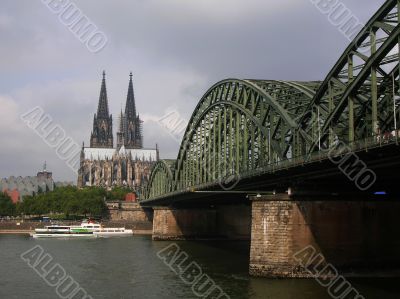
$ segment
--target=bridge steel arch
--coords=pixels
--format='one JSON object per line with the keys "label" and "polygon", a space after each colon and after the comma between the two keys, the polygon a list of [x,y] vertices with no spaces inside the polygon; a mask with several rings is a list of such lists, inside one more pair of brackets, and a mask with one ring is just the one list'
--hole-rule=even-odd
{"label": "bridge steel arch", "polygon": [[144,190],[144,198],[158,197],[173,191],[173,172],[172,165],[173,167],[173,162],[166,160],[160,160],[154,165],[152,169],[148,184]]}
{"label": "bridge steel arch", "polygon": [[[172,192],[190,189],[199,186],[212,183],[230,175],[248,173],[272,163],[277,163],[292,157],[295,146],[296,138],[292,138],[292,134],[302,135],[297,121],[304,112],[313,97],[320,82],[309,82],[305,83],[297,82],[228,79],[217,83],[208,90],[199,102],[190,120],[182,141],[177,159],[174,166],[172,184],[169,175],[160,164],[155,166],[145,195],[146,199],[159,197],[164,190],[158,184],[162,181],[167,181]],[[163,174],[168,177],[162,178]]]}
{"label": "bridge steel arch", "polygon": [[[270,163],[276,163],[286,159],[291,156],[291,135],[298,125],[294,119],[305,106],[304,100],[307,96],[300,86],[284,82],[272,81],[246,80],[229,79],[220,82],[209,89],[200,101],[191,118],[183,139],[175,166],[175,180],[176,188],[180,190],[214,182],[219,179],[237,173],[246,173]],[[286,109],[289,105],[293,109]]]}
{"label": "bridge steel arch", "polygon": [[[334,146],[338,140],[351,144],[361,140],[377,136],[383,132],[395,130],[394,125],[394,107],[393,103],[394,93],[399,87],[399,36],[400,32],[399,19],[399,12],[400,0],[387,0],[371,19],[344,52],[338,61],[329,73],[317,91],[307,110],[300,121],[300,127],[308,134],[307,139],[312,140],[311,146],[307,149],[309,153]],[[315,118],[313,111],[320,111],[319,124],[320,130],[318,139],[313,138],[309,133],[314,126]]]}
{"label": "bridge steel arch", "polygon": [[[277,164],[295,157],[310,157],[313,153],[334,147],[341,141],[350,145],[356,144],[362,140],[377,139],[380,134],[397,130],[394,104],[395,94],[399,94],[399,74],[400,16],[399,12],[400,0],[387,0],[375,14],[344,52],[323,82],[296,82],[265,80],[246,80],[230,79],[219,82],[210,88],[201,99],[194,111],[186,130],[172,174],[155,168],[154,178],[148,189],[146,200],[164,196],[163,192],[178,192],[188,190],[217,182],[219,178],[234,174],[247,175],[270,164]],[[168,182],[168,188],[154,190],[162,175],[166,176],[163,180]]]}

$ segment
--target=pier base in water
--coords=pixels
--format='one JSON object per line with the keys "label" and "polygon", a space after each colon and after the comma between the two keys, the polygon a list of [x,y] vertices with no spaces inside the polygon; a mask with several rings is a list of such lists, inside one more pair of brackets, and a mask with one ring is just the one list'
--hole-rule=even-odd
{"label": "pier base in water", "polygon": [[183,208],[161,207],[154,208],[153,231],[153,240],[179,240],[202,239],[204,240],[209,239],[213,240],[217,239],[226,240],[249,240],[251,228],[251,206],[244,204],[238,205],[221,205],[210,208]]}
{"label": "pier base in water", "polygon": [[251,275],[256,276],[279,278],[313,277],[321,271],[332,266],[342,274],[350,273],[354,276],[375,275],[379,272],[389,272],[400,268],[400,227],[397,222],[400,212],[400,203],[380,201],[342,200],[321,197],[317,200],[306,198],[291,198],[285,194],[276,194],[252,199],[252,222],[250,264],[249,270]]}

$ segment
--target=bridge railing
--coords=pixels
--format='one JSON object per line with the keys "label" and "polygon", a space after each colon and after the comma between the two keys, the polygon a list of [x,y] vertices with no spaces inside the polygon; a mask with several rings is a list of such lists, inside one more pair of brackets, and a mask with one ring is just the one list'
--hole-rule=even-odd
{"label": "bridge railing", "polygon": [[[316,162],[328,159],[332,153],[333,148],[328,149],[323,149],[308,156],[304,156],[296,157],[285,160],[271,164],[256,170],[256,175],[268,173],[274,173],[274,172],[299,166]],[[395,131],[382,134],[368,138],[360,140],[355,141],[344,145],[348,146],[348,151],[357,152],[379,147],[391,144],[398,144],[400,139],[400,130],[397,130],[397,135]],[[254,170],[250,173],[243,173],[242,177],[246,177],[255,175]]]}

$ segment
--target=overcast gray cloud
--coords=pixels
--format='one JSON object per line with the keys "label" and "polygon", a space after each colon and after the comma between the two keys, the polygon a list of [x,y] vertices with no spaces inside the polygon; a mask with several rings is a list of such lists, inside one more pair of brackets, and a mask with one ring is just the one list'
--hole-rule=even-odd
{"label": "overcast gray cloud", "polygon": [[[162,158],[175,158],[179,144],[154,121],[170,110],[177,110],[184,118],[189,119],[192,111],[203,94],[213,83],[228,77],[299,80],[322,80],[349,42],[308,0],[116,0],[112,1],[100,0],[73,1],[106,35],[109,43],[98,53],[91,53],[58,19],[40,0],[2,0],[0,4],[0,139],[0,178],[12,175],[33,175],[46,159],[57,180],[76,180],[75,175],[40,138],[20,121],[20,115],[38,104],[78,142],[88,142],[94,113],[97,106],[102,69],[106,70],[109,102],[116,126],[118,113],[125,102],[130,70],[134,72],[134,84],[138,111],[144,119],[145,147],[152,147],[158,142]],[[365,23],[384,1],[346,0],[343,2]]]}

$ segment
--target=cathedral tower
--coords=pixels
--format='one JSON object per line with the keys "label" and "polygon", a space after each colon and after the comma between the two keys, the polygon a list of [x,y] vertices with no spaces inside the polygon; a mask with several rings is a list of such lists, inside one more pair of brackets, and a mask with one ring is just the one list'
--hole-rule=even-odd
{"label": "cathedral tower", "polygon": [[128,89],[127,99],[125,108],[124,123],[124,131],[125,147],[129,149],[139,149],[143,147],[142,128],[142,122],[136,112],[135,100],[133,87],[132,76],[132,71],[130,74],[130,79]]}
{"label": "cathedral tower", "polygon": [[133,87],[132,73],[130,73],[130,77],[127,97],[125,111],[121,110],[117,128],[116,141],[116,148],[113,147],[113,138],[112,117],[109,113],[106,85],[105,74],[103,71],[103,76],[97,112],[94,116],[93,125],[93,129],[90,140],[90,147],[85,147],[83,142],[80,158],[80,166],[78,174],[78,187],[93,186],[98,186],[106,188],[110,190],[115,187],[128,187],[135,191],[140,192],[141,188],[149,181],[151,169],[159,159],[158,148],[152,149],[143,149],[142,123],[136,111]]}
{"label": "cathedral tower", "polygon": [[90,143],[90,147],[99,148],[113,148],[113,140],[112,119],[112,115],[109,114],[107,93],[105,77],[105,73],[103,70],[103,76],[98,106],[97,112],[94,116],[93,125],[93,129],[91,135]]}

